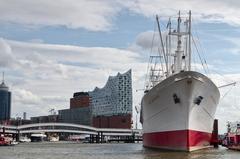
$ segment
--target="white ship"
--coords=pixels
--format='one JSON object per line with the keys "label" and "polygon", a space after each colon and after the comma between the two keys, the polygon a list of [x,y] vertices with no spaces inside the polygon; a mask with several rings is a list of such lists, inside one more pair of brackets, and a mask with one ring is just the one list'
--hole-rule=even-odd
{"label": "white ship", "polygon": [[[209,147],[211,142],[215,112],[219,101],[220,94],[216,85],[206,76],[201,73],[191,70],[191,45],[192,41],[191,32],[191,12],[189,12],[189,16],[182,18],[179,11],[176,26],[176,30],[173,29],[173,24],[170,19],[167,26],[168,32],[166,36],[166,41],[163,41],[160,25],[157,16],[157,21],[159,33],[159,37],[161,46],[159,50],[159,56],[152,56],[150,59],[154,64],[149,66],[149,74],[150,80],[146,86],[146,90],[141,102],[141,121],[143,125],[143,146],[148,147],[175,150],[191,151]],[[154,59],[160,59],[160,67],[157,66],[157,62],[154,63]],[[173,45],[177,48],[173,50]],[[175,39],[176,44],[172,43]]]}
{"label": "white ship", "polygon": [[32,136],[30,138],[32,143],[33,142],[39,142],[46,141],[47,136],[43,133],[35,133],[30,135]]}
{"label": "white ship", "polygon": [[26,142],[31,142],[31,139],[26,136],[20,136],[19,141],[23,143]]}

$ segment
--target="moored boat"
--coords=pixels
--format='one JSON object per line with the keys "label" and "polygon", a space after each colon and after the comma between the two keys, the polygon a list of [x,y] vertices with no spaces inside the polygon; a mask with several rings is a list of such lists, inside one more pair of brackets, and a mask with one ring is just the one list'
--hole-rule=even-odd
{"label": "moored boat", "polygon": [[31,142],[31,139],[26,136],[21,136],[19,139],[20,142]]}
{"label": "moored boat", "polygon": [[47,136],[45,134],[41,133],[37,133],[35,134],[31,134],[31,138],[30,136],[31,142],[39,142],[46,141],[47,140]]}
{"label": "moored boat", "polygon": [[227,147],[227,148],[232,150],[236,150],[240,151],[240,122],[228,122],[227,127],[228,132],[225,135],[225,137],[222,143],[223,146]]}
{"label": "moored boat", "polygon": [[[191,44],[192,40],[191,27],[191,12],[189,12],[189,17],[185,18],[180,17],[180,11],[177,19],[176,30],[173,29],[171,20],[170,19],[167,26],[168,30],[168,33],[166,37],[166,41],[164,44],[158,17],[157,16],[157,21],[161,46],[158,50],[160,56],[150,56],[151,60],[154,64],[150,65],[149,80],[146,85],[146,89],[141,104],[141,120],[143,127],[143,146],[148,147],[174,150],[191,151],[209,147],[212,139],[213,124],[215,112],[219,101],[220,94],[218,88],[208,77],[197,71],[192,71],[191,66]],[[171,40],[176,40],[176,49],[174,53],[171,52],[172,48],[174,45]],[[161,65],[158,67],[154,61],[154,59],[160,59]],[[186,28],[181,29],[182,25]]]}
{"label": "moored boat", "polygon": [[13,140],[14,139],[8,136],[1,135],[0,138],[0,146],[8,146],[12,145]]}
{"label": "moored boat", "polygon": [[55,142],[59,141],[59,135],[55,134],[53,134],[49,136],[48,139],[50,142]]}

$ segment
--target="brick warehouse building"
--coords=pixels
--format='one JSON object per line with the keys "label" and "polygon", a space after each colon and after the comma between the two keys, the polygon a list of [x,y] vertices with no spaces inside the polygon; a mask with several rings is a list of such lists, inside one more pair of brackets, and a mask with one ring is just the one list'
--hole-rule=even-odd
{"label": "brick warehouse building", "polygon": [[74,123],[86,125],[91,125],[95,127],[104,128],[131,128],[132,119],[132,88],[131,69],[125,73],[121,74],[119,73],[115,76],[110,76],[107,82],[103,88],[98,88],[96,87],[93,91],[89,92],[80,92],[74,93],[73,98],[70,99],[70,109],[59,110],[59,121],[61,122]]}
{"label": "brick warehouse building", "polygon": [[131,114],[124,114],[120,115],[106,116],[99,116],[93,117],[92,126],[100,128],[123,128],[130,129],[131,127],[132,122],[131,120],[131,116],[132,118]]}
{"label": "brick warehouse building", "polygon": [[70,109],[77,108],[85,107],[89,107],[90,106],[90,102],[91,98],[87,92],[76,92],[75,94],[74,92],[73,98],[70,99]]}
{"label": "brick warehouse building", "polygon": [[91,104],[91,98],[87,92],[77,92],[73,94],[73,98],[70,99],[70,109],[59,110],[59,122],[72,123],[86,125],[92,125],[92,112],[90,104]]}

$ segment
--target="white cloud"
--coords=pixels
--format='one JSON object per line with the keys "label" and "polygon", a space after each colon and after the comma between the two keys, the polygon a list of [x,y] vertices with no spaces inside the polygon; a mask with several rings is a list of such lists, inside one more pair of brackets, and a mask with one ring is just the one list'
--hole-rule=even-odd
{"label": "white cloud", "polygon": [[[158,44],[158,40],[155,40],[158,39],[159,39],[157,34],[152,31],[145,31],[147,32],[140,33],[136,38],[136,44],[142,47],[143,48],[147,49],[151,49],[152,45],[153,47],[156,46],[160,46],[156,44]],[[156,39],[153,39],[154,36]]]}
{"label": "white cloud", "polygon": [[240,53],[240,38],[238,37],[220,37],[223,39],[227,42],[228,42],[234,46],[230,49],[228,49],[228,52],[234,55],[239,55]]}
{"label": "white cloud", "polygon": [[133,12],[142,15],[149,17],[152,17],[157,14],[164,18],[165,16],[169,17],[170,16],[175,16],[177,11],[180,10],[185,13],[189,11],[190,10],[192,10],[194,20],[206,21],[211,22],[220,22],[227,23],[233,25],[240,25],[240,12],[239,10],[240,2],[233,0],[229,1],[223,0],[211,0],[213,1],[205,0],[196,0],[192,1],[186,0],[167,0],[169,1],[161,0],[154,0],[150,1],[146,0],[134,0],[136,1],[122,2],[123,7],[124,6]]}
{"label": "white cloud", "polygon": [[20,0],[22,1],[14,0],[6,1],[4,0],[0,0],[0,13],[1,15],[0,20],[7,22],[9,22],[21,24],[38,27],[41,26],[51,26],[55,25],[60,26],[65,26],[69,28],[82,28],[95,31],[103,30],[107,30],[111,28],[111,24],[112,18],[116,15],[119,10],[119,8],[114,1],[104,0],[100,1],[96,0],[62,0],[58,0],[57,2],[45,0],[38,1],[26,0]]}
{"label": "white cloud", "polygon": [[14,99],[16,102],[20,102],[20,103],[28,105],[28,104],[32,105],[36,105],[40,103],[41,101],[40,96],[39,98],[36,94],[35,96],[31,91],[29,91],[22,89],[15,89],[14,92]]}
{"label": "white cloud", "polygon": [[13,54],[12,55],[12,50],[10,46],[2,39],[0,39],[0,64],[1,67],[14,67],[17,63],[17,62]]}
{"label": "white cloud", "polygon": [[[58,45],[42,44],[14,41],[3,39],[2,40],[9,48],[8,53],[12,55],[15,59],[12,63],[17,62],[18,66],[13,69],[10,67],[5,68],[6,74],[6,82],[9,86],[13,94],[13,115],[24,111],[28,112],[29,116],[42,115],[47,114],[49,109],[54,106],[55,109],[69,108],[69,99],[75,91],[89,91],[93,90],[95,86],[102,87],[104,86],[109,75],[116,75],[118,71],[122,73],[131,68],[133,69],[133,80],[134,86],[133,91],[142,87],[144,82],[144,75],[147,64],[141,61],[138,53],[132,51],[121,49],[97,47],[82,47],[66,45]],[[142,97],[134,97],[134,102],[138,104]],[[4,48],[1,44],[0,46],[0,50]],[[8,59],[8,57],[4,57],[3,61]]]}
{"label": "white cloud", "polygon": [[29,42],[36,43],[43,43],[45,42],[41,39],[32,39],[30,40],[29,41]]}
{"label": "white cloud", "polygon": [[185,12],[192,9],[194,20],[212,22],[222,22],[234,25],[240,25],[240,10],[239,12],[240,2],[231,0],[232,1],[218,0],[197,0],[193,1],[183,0],[171,0],[167,1],[163,0],[142,0],[122,1],[118,0],[114,1],[108,0],[100,0],[102,1],[94,0],[60,0],[56,3],[51,1],[45,0],[38,1],[26,0],[17,1],[19,0],[0,0],[0,21],[26,25],[31,27],[48,26],[65,26],[69,28],[82,28],[93,31],[106,31],[112,28],[113,22],[122,10],[129,10],[130,12],[152,18],[157,14],[159,14],[163,17],[168,16],[175,16],[178,10]]}

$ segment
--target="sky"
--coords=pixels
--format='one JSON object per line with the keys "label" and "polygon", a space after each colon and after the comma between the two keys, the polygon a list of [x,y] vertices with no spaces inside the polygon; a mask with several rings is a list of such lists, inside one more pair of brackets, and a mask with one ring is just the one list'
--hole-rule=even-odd
{"label": "sky", "polygon": [[[102,88],[110,75],[115,76],[118,72],[123,73],[132,68],[133,88],[133,107],[139,106],[143,92],[138,90],[143,90],[151,42],[155,26],[155,14],[159,15],[161,22],[166,22],[167,17],[176,15],[179,9],[183,14],[191,10],[193,19],[193,34],[200,45],[200,51],[207,62],[209,70],[206,74],[219,86],[228,83],[240,81],[240,2],[236,0],[196,0],[192,1],[186,0],[151,0],[77,0],[58,0],[58,2],[45,0],[34,1],[30,0],[0,0],[0,72],[5,71],[5,83],[9,86],[12,93],[12,118],[22,116],[23,112],[27,112],[27,117],[49,114],[49,110],[53,108],[57,110],[69,108],[69,100],[76,91],[92,91],[96,86]],[[240,94],[239,84],[220,89],[221,97],[215,117],[219,119],[220,133],[224,133],[226,129],[226,122],[240,120],[240,105],[238,101]]]}

